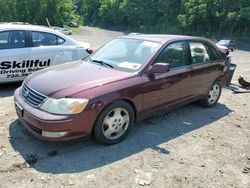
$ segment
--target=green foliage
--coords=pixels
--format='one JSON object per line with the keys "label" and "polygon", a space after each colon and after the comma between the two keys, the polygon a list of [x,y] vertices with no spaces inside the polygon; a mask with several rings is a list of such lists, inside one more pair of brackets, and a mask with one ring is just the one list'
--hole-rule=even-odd
{"label": "green foliage", "polygon": [[240,15],[239,15],[242,20],[247,21],[249,22],[250,20],[250,5],[249,7],[245,7],[240,9]]}
{"label": "green foliage", "polygon": [[233,0],[159,0],[149,0],[145,1],[137,0],[83,0],[83,7],[89,7],[84,9],[83,19],[90,25],[97,24],[109,27],[121,27],[131,29],[131,28],[139,32],[170,33],[198,34],[209,35],[217,34],[219,35],[226,34],[231,35],[236,34],[240,34],[250,26],[250,0],[241,0],[237,1]]}
{"label": "green foliage", "polygon": [[1,14],[0,15],[0,22],[12,21],[25,22],[36,24],[42,24],[47,25],[46,18],[48,18],[51,24],[60,26],[64,25],[67,21],[71,20],[75,20],[77,17],[74,11],[75,11],[74,2],[71,0],[7,0],[0,0],[0,5],[1,3],[0,10]]}
{"label": "green foliage", "polygon": [[231,35],[234,33],[239,34],[244,31],[250,26],[250,22],[246,21],[243,25],[243,20],[250,17],[249,9],[243,8],[243,5],[249,4],[249,1],[244,0],[240,1],[228,0],[182,0],[182,10],[178,16],[178,20],[181,28],[188,33],[197,34],[201,33],[210,35],[216,33],[219,35],[223,34],[227,34]]}
{"label": "green foliage", "polygon": [[7,21],[11,21],[11,20],[13,17],[15,13],[16,12],[11,10],[14,10],[14,5],[13,0],[0,0],[0,22]]}
{"label": "green foliage", "polygon": [[82,0],[82,7],[79,9],[81,10],[80,14],[84,20],[86,22],[91,25],[95,25],[95,23],[99,20],[98,11],[98,10],[100,6],[99,0]]}
{"label": "green foliage", "polygon": [[247,36],[250,30],[250,0],[165,0],[80,0],[0,0],[0,21],[20,21],[38,24],[46,24],[46,18],[48,18],[52,25],[64,25],[67,21],[71,20],[92,25],[102,26],[110,28],[117,28],[149,33],[169,33],[182,34],[205,35],[242,35],[242,33]]}

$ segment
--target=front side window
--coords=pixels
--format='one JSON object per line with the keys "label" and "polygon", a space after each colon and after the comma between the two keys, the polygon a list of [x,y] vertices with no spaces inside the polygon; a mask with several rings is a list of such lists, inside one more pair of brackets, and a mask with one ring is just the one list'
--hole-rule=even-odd
{"label": "front side window", "polygon": [[156,50],[160,45],[160,43],[142,40],[136,39],[115,39],[108,43],[100,49],[91,57],[93,61],[95,60],[102,61],[111,65],[115,69],[116,69],[129,72],[133,72],[137,70],[149,61],[152,56]]}
{"label": "front side window", "polygon": [[7,49],[24,48],[25,46],[25,31],[3,31],[5,32],[0,32],[0,49]]}
{"label": "front side window", "polygon": [[64,43],[65,41],[65,40],[58,36],[50,33],[40,32],[32,32],[32,37],[33,47],[44,46],[51,46],[60,45]]}
{"label": "front side window", "polygon": [[175,68],[183,66],[185,66],[187,61],[186,60],[186,43],[181,41],[180,42],[176,42],[169,45],[163,50],[155,60],[154,63],[168,63],[170,66],[170,68]]}
{"label": "front side window", "polygon": [[190,42],[189,45],[190,43],[191,56],[193,64],[198,64],[205,63],[209,61],[210,61],[209,53],[208,52],[206,48],[203,43],[199,42]]}

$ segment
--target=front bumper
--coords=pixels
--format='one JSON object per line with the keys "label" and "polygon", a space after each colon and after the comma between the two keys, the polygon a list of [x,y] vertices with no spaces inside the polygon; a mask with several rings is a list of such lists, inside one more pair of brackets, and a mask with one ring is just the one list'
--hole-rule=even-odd
{"label": "front bumper", "polygon": [[29,132],[33,135],[39,139],[49,141],[65,141],[72,140],[84,137],[90,137],[92,130],[97,114],[95,110],[91,109],[87,110],[80,114],[67,116],[63,115],[55,115],[45,112],[33,107],[26,102],[22,96],[19,87],[15,92],[14,97],[15,99],[16,111],[20,121]]}

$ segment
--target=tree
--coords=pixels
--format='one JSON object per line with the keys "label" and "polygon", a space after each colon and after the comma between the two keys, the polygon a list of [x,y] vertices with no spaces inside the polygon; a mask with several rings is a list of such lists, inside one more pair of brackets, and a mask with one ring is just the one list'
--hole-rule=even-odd
{"label": "tree", "polygon": [[76,16],[74,12],[74,4],[72,0],[7,0],[9,1],[4,0],[0,0],[1,5],[0,8],[1,13],[0,16],[0,21],[8,21],[8,22],[12,21],[27,22],[37,24],[46,24],[46,18],[48,18],[53,25],[64,25],[66,21],[71,20],[76,18]]}
{"label": "tree", "polygon": [[52,25],[63,25],[70,20],[81,20],[90,25],[96,25],[108,27],[121,27],[134,30],[139,32],[158,33],[174,33],[202,35],[241,34],[243,31],[247,36],[250,25],[250,0],[185,0],[149,0],[145,1],[139,0],[7,0],[0,0],[0,22],[20,21],[38,24],[46,24],[47,17]]}

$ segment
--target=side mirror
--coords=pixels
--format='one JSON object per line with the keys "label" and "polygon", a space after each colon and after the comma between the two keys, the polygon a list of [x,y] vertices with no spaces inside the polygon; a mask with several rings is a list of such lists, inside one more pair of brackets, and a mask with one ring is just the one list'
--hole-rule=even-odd
{"label": "side mirror", "polygon": [[90,54],[94,53],[93,52],[93,49],[89,48],[85,50],[87,51],[86,52]]}
{"label": "side mirror", "polygon": [[168,63],[164,63],[158,62],[160,63],[156,63],[152,65],[149,67],[148,72],[150,74],[161,73],[165,73],[170,71],[170,65]]}

